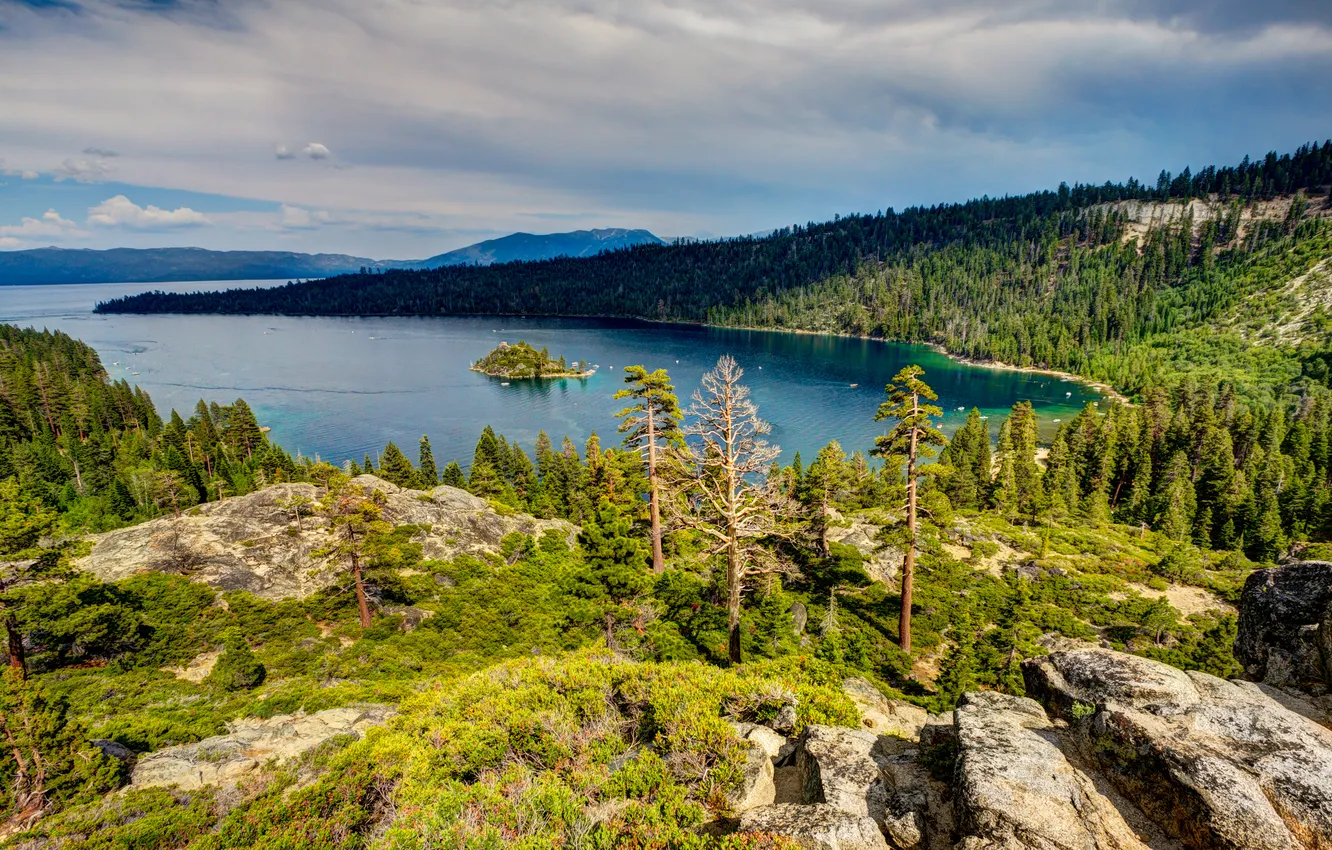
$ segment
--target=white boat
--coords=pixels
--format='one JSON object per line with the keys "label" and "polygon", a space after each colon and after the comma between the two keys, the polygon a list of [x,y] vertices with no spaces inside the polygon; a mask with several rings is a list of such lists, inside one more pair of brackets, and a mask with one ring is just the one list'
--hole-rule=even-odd
{"label": "white boat", "polygon": [[509,382],[501,382],[501,384],[499,385],[506,387],[510,385]]}

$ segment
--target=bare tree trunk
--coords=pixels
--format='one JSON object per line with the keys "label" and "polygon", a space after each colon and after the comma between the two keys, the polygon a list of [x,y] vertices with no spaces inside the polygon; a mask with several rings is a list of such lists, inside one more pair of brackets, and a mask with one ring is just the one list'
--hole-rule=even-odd
{"label": "bare tree trunk", "polygon": [[21,679],[26,679],[27,674],[25,653],[22,642],[22,636],[18,629],[15,617],[11,614],[5,617],[5,626],[7,638],[9,663],[10,667],[16,669]]}
{"label": "bare tree trunk", "polygon": [[650,515],[653,567],[655,573],[664,572],[664,559],[659,498],[659,483],[657,478],[656,463],[655,423],[650,401],[646,403],[648,439],[648,469],[650,504]]}
{"label": "bare tree trunk", "polygon": [[727,551],[728,623],[728,649],[729,659],[732,664],[740,664],[742,660],[741,641],[741,602],[742,580],[740,557],[737,544],[734,539]]}
{"label": "bare tree trunk", "polygon": [[[911,630],[912,596],[916,548],[917,506],[917,485],[916,474],[917,448],[917,431],[912,428],[907,470],[907,517],[908,543],[903,565],[901,597],[901,609],[899,623],[899,642],[903,652],[911,653]],[[913,415],[920,405],[916,396],[913,400]]]}

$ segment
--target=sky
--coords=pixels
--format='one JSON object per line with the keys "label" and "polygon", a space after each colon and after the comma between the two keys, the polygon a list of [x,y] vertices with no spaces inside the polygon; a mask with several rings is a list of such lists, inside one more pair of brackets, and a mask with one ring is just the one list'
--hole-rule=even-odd
{"label": "sky", "polygon": [[862,212],[1057,187],[1059,182],[1154,179],[1160,170],[1223,164],[1332,137],[1332,0],[521,0],[0,0],[0,249],[178,246],[339,252],[380,259],[420,258],[514,231],[544,233],[596,227],[646,228],[664,237],[735,235]]}

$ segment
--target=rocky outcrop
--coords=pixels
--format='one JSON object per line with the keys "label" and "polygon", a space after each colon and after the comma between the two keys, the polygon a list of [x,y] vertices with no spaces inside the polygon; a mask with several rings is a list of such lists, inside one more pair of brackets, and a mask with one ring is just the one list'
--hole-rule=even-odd
{"label": "rocky outcrop", "polygon": [[1235,652],[1249,679],[1277,687],[1292,687],[1317,693],[1325,692],[1332,684],[1332,563],[1310,561],[1257,571],[1249,576],[1242,593]]}
{"label": "rocky outcrop", "polygon": [[393,709],[383,706],[364,707],[331,709],[311,714],[280,715],[269,719],[244,719],[228,724],[228,734],[208,738],[193,744],[170,747],[138,758],[131,777],[131,785],[137,788],[175,785],[187,790],[205,785],[230,785],[274,759],[280,762],[301,754],[339,735],[353,735],[359,737],[369,728],[381,724],[394,714]]}
{"label": "rocky outcrop", "polygon": [[741,815],[740,828],[741,832],[767,833],[787,838],[806,850],[888,850],[888,845],[875,822],[867,817],[850,814],[827,804],[777,804],[754,809]]}
{"label": "rocky outcrop", "polygon": [[[143,571],[154,570],[186,573],[221,590],[247,590],[258,596],[273,599],[307,596],[332,582],[335,571],[316,553],[329,542],[330,527],[311,504],[323,494],[313,484],[277,484],[247,495],[201,505],[177,517],[163,517],[150,522],[94,536],[92,552],[76,564],[105,580],[115,580]],[[538,536],[552,530],[574,543],[577,528],[564,520],[541,520],[522,514],[498,511],[487,502],[460,489],[442,486],[427,492],[400,488],[372,475],[361,475],[351,485],[385,493],[384,515],[395,524],[415,524],[423,528],[417,539],[426,558],[445,560],[464,554],[498,553],[503,537],[516,532]]]}
{"label": "rocky outcrop", "polygon": [[1040,705],[1030,699],[993,693],[971,693],[955,712],[959,755],[955,790],[958,823],[965,838],[957,845],[965,850],[985,848],[1059,848],[1063,850],[1147,850],[1121,814],[1096,788],[1093,779],[1073,766],[1061,751],[1059,734]]}
{"label": "rocky outcrop", "polygon": [[1281,705],[1261,690],[1196,672],[1186,672],[1155,662],[1098,648],[1056,653],[1024,664],[1028,692],[1042,701],[1053,714],[1069,723],[1081,754],[1101,771],[1120,794],[1136,803],[1165,833],[1196,850],[1285,850],[1332,847],[1332,732]]}
{"label": "rocky outcrop", "polygon": [[861,516],[853,515],[845,521],[838,515],[838,522],[829,529],[828,536],[830,542],[851,546],[861,554],[866,572],[875,582],[890,583],[897,577],[904,553],[896,547],[880,543],[877,538],[882,527],[868,522]]}
{"label": "rocky outcrop", "polygon": [[890,735],[913,741],[919,740],[921,731],[929,716],[927,712],[916,706],[897,700],[889,700],[868,680],[858,677],[849,677],[842,682],[843,691],[852,701],[860,712],[864,728],[879,735]]}

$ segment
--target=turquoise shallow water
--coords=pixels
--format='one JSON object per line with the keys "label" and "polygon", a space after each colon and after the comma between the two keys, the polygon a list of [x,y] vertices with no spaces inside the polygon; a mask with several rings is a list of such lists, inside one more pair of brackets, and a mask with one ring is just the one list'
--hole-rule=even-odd
{"label": "turquoise shallow water", "polygon": [[[92,315],[95,301],[152,288],[181,291],[273,283],[253,282],[0,287],[0,321],[62,330],[94,346],[111,374],[145,387],[163,412],[175,407],[186,416],[200,397],[225,403],[243,395],[286,449],[337,461],[376,452],[392,439],[412,458],[420,435],[429,433],[438,461],[469,461],[479,431],[486,424],[529,447],[543,428],[557,441],[567,433],[580,444],[594,429],[606,444],[616,441],[614,413],[623,406],[610,397],[621,386],[620,370],[631,363],[670,370],[683,402],[722,353],[735,355],[787,461],[797,449],[808,461],[827,440],[838,439],[847,450],[868,449],[884,427],[872,420],[887,382],[904,364],[919,363],[940,397],[946,432],[957,428],[972,405],[991,415],[992,431],[1015,400],[1030,400],[1039,409],[1045,434],[1099,394],[1077,383],[1054,377],[963,365],[927,347],[818,335],[719,329],[610,320],[485,318],[354,318]],[[585,380],[501,383],[467,368],[502,340],[521,341],[601,367]]]}

